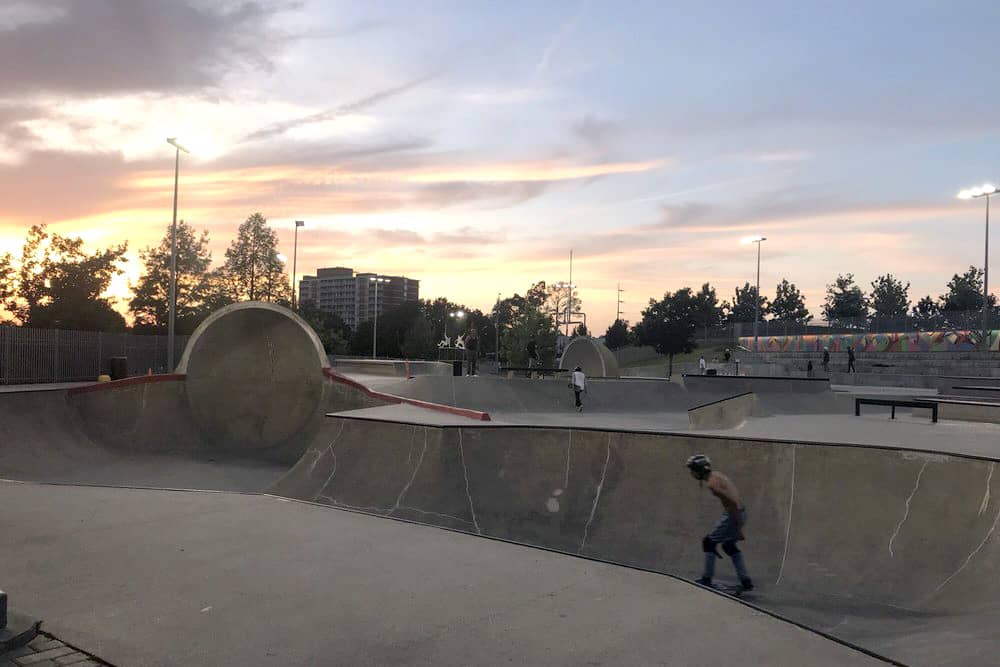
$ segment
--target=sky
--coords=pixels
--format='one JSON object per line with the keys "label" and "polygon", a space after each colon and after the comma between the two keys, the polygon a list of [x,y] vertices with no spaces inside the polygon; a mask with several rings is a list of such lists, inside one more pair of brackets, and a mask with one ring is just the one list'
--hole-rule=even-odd
{"label": "sky", "polygon": [[567,2],[380,1],[4,0],[0,5],[0,249],[17,253],[30,225],[46,223],[53,232],[81,237],[94,249],[128,240],[130,263],[111,291],[122,300],[141,272],[137,252],[161,239],[170,225],[174,152],[164,139],[177,136],[193,153],[181,156],[179,217],[210,233],[213,258],[219,263],[240,222],[259,210],[279,233],[282,253],[292,256],[294,220],[305,220],[298,239],[298,273],[332,265],[418,278],[423,298],[443,297],[487,310],[500,294],[524,293],[533,282],[569,280],[569,266],[591,328],[599,333],[615,318],[617,285],[621,284],[624,318],[635,322],[651,296],[708,281],[730,300],[735,286],[755,279],[756,248],[738,242],[746,235],[762,234],[761,292],[769,296],[783,277],[798,285],[816,316],[827,284],[849,271],[865,289],[876,276],[890,272],[911,283],[910,298],[942,294],[951,275],[983,262],[984,205],[954,197],[963,188],[1000,179],[1000,88],[995,75],[1000,4],[984,1],[697,2],[576,0]]}

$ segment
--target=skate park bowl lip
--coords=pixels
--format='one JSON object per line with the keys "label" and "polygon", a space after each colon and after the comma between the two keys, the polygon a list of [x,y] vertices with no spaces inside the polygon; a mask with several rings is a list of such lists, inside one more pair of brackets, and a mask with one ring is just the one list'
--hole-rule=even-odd
{"label": "skate park bowl lip", "polygon": [[800,378],[776,376],[736,376],[716,375],[684,374],[682,377],[685,387],[694,390],[710,388],[718,389],[720,385],[732,384],[757,393],[821,393],[830,391],[830,378]]}
{"label": "skate park bowl lip", "polygon": [[609,349],[597,340],[589,337],[578,337],[571,340],[564,351],[559,362],[559,368],[566,370],[572,370],[575,366],[580,366],[586,375],[596,377],[617,378],[620,374],[618,362]]}
{"label": "skate park bowl lip", "polygon": [[171,373],[169,374],[164,374],[137,376],[106,382],[100,382],[77,387],[70,388],[66,390],[69,395],[73,395],[98,391],[113,390],[135,385],[159,383],[162,382],[183,381],[187,378],[185,374],[177,373]]}
{"label": "skate park bowl lip", "polygon": [[[355,388],[370,397],[386,401],[393,404],[405,404],[428,410],[467,418],[471,420],[486,422],[491,421],[491,416],[487,412],[435,403],[412,398],[398,396],[393,394],[377,391],[353,379],[339,373],[331,368],[324,368],[323,372],[326,377],[336,382]],[[345,413],[328,413],[327,416],[337,416]]]}
{"label": "skate park bowl lip", "polygon": [[745,392],[735,395],[714,400],[689,408],[687,412],[689,421],[689,427],[693,430],[727,429],[734,428],[746,421],[752,414],[756,400],[756,395],[752,392]]}

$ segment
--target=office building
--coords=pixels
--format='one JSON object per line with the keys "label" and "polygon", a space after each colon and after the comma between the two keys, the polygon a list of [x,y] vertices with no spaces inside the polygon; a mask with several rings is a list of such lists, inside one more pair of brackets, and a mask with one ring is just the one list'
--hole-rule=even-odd
{"label": "office building", "polygon": [[360,323],[373,318],[377,307],[379,314],[406,301],[415,301],[419,299],[419,281],[400,276],[377,276],[385,281],[377,284],[377,305],[376,300],[376,283],[372,280],[378,274],[370,273],[354,273],[353,268],[343,267],[318,268],[316,275],[303,276],[299,283],[299,303],[312,302],[321,310],[339,315],[353,329]]}

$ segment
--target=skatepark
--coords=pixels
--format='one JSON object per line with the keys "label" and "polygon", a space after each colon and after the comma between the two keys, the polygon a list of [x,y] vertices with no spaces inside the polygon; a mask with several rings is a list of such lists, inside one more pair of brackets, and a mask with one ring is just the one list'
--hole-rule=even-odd
{"label": "skatepark", "polygon": [[[0,548],[11,608],[40,620],[51,633],[113,664],[581,664],[832,664],[993,665],[1000,608],[996,585],[1000,548],[1000,478],[993,475],[1000,452],[1000,406],[989,401],[991,380],[843,386],[836,379],[795,377],[795,356],[782,357],[785,376],[591,377],[580,414],[564,377],[453,376],[447,364],[351,361],[331,364],[310,327],[284,308],[251,301],[220,310],[196,330],[175,372],[107,383],[0,388],[0,497],[10,538]],[[683,462],[694,453],[707,454],[740,488],[750,516],[743,551],[758,588],[737,600],[697,586],[704,533],[720,513],[718,502],[690,476]],[[921,403],[916,407],[879,405],[887,399]],[[718,578],[733,577],[724,560]]]}

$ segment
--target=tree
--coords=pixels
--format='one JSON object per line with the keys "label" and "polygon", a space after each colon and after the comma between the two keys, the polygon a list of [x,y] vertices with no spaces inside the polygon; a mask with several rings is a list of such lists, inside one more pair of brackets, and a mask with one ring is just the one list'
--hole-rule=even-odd
{"label": "tree", "polygon": [[298,314],[314,329],[328,354],[340,355],[348,352],[351,335],[350,328],[339,315],[319,309],[312,301],[308,300],[299,303]]}
{"label": "tree", "polygon": [[911,315],[919,329],[932,330],[938,328],[941,324],[940,308],[937,303],[930,295],[926,295],[917,302],[913,307]]}
{"label": "tree", "polygon": [[872,289],[870,296],[870,301],[875,317],[900,319],[905,318],[910,306],[910,301],[908,297],[909,281],[905,285],[891,274],[884,274],[871,283]]}
{"label": "tree", "polygon": [[503,331],[501,339],[501,352],[509,364],[516,366],[526,366],[528,362],[527,346],[529,341],[534,340],[540,363],[544,367],[551,367],[555,362],[555,346],[557,335],[557,330],[551,316],[535,308],[527,308]]}
{"label": "tree", "polygon": [[708,332],[710,328],[718,328],[722,323],[724,314],[723,309],[719,304],[715,289],[706,282],[695,296],[696,304],[695,316],[697,325],[701,328],[706,340],[708,337]]}
{"label": "tree", "polygon": [[404,340],[401,348],[402,356],[409,359],[432,359],[436,348],[436,342],[431,325],[425,317],[421,316],[413,321],[405,333]]}
{"label": "tree", "polygon": [[[531,290],[536,290],[540,287],[544,289],[546,296],[545,303],[547,312],[557,324],[565,324],[567,320],[567,309],[570,313],[579,312],[582,303],[575,287],[569,288],[563,285],[557,284],[547,286],[542,282],[535,285]],[[533,296],[532,291],[529,291],[529,298]]]}
{"label": "tree", "polygon": [[[940,297],[940,309],[944,312],[957,312],[981,310],[983,305],[983,271],[971,265],[966,272],[960,275],[955,273],[947,285],[949,291]],[[989,298],[989,307],[996,306],[996,298],[991,294]]]}
{"label": "tree", "polygon": [[698,300],[690,288],[685,287],[672,294],[668,291],[660,301],[650,300],[649,305],[642,313],[642,320],[635,328],[639,344],[653,346],[657,353],[669,355],[670,368],[668,374],[672,374],[672,363],[674,354],[691,352],[695,347],[694,337],[697,327]]}
{"label": "tree", "polygon": [[744,286],[735,288],[734,293],[734,300],[731,306],[727,303],[723,305],[729,309],[729,320],[732,322],[753,322],[755,318],[755,301],[758,303],[761,316],[767,312],[767,301],[766,297],[758,296],[756,286],[751,286],[747,281]]}
{"label": "tree", "polygon": [[845,275],[838,275],[834,283],[827,286],[827,293],[824,308],[824,315],[828,321],[842,319],[866,317],[868,312],[868,303],[860,287],[855,284],[853,274],[849,273]]}
{"label": "tree", "polygon": [[629,344],[629,331],[627,322],[617,318],[609,327],[605,334],[605,345],[612,350],[617,350],[623,348]]}
{"label": "tree", "polygon": [[17,284],[15,280],[16,274],[13,264],[13,259],[9,253],[4,253],[0,258],[0,310],[7,309],[9,304],[11,304],[16,294]]}
{"label": "tree", "polygon": [[585,324],[581,323],[572,330],[571,336],[572,338],[581,337],[589,337],[589,332]]}
{"label": "tree", "polygon": [[223,271],[231,297],[234,301],[249,300],[278,301],[290,302],[291,288],[282,263],[278,257],[276,232],[268,226],[266,219],[259,212],[251,215],[239,228],[237,236],[226,251],[226,258]]}
{"label": "tree", "polygon": [[[199,234],[183,220],[178,222],[176,241],[176,331],[181,334],[190,334],[211,311],[208,306],[217,304],[217,299],[213,298],[213,290],[218,289],[209,272],[211,253],[208,248],[209,238],[207,230]],[[144,272],[133,289],[133,297],[130,302],[130,309],[135,319],[135,330],[161,333],[167,330],[169,317],[170,260],[171,256],[171,233],[169,228],[158,246],[146,248],[140,252],[140,259],[144,266]]]}
{"label": "tree", "polygon": [[111,299],[102,296],[107,290],[113,277],[124,272],[121,265],[128,244],[123,244],[90,253],[83,250],[83,239],[65,237],[57,234],[49,235],[43,226],[34,226],[28,232],[16,278],[16,288],[7,287],[16,294],[8,299],[7,308],[24,325],[34,327],[107,331],[124,330],[125,320],[112,306]]}
{"label": "tree", "polygon": [[796,286],[784,278],[776,287],[775,298],[767,308],[767,312],[776,320],[784,322],[792,322],[804,324],[812,318],[804,303],[804,298]]}

